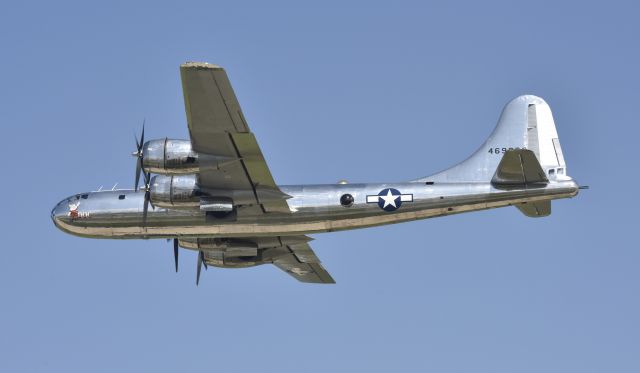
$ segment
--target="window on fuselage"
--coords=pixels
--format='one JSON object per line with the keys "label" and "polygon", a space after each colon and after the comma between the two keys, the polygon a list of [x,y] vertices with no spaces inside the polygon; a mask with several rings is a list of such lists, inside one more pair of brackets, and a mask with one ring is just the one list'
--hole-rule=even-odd
{"label": "window on fuselage", "polygon": [[124,200],[126,197],[126,195],[122,194],[118,196],[119,201],[120,200]]}

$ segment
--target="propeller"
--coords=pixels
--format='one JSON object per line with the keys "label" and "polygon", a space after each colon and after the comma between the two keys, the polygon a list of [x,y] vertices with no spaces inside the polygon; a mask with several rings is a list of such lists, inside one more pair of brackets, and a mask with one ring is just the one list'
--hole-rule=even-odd
{"label": "propeller", "polygon": [[136,143],[136,151],[132,153],[132,157],[133,156],[137,158],[136,164],[135,185],[135,190],[138,190],[139,181],[140,177],[140,172],[142,171],[143,159],[144,134],[146,118],[143,122],[141,137],[139,142],[136,135],[134,134],[135,139]]}
{"label": "propeller", "polygon": [[201,268],[204,263],[205,270],[208,270],[208,267],[205,260],[203,251],[199,251],[198,255],[197,268],[197,273],[196,284],[198,287],[201,272]]}
{"label": "propeller", "polygon": [[178,271],[178,261],[179,247],[179,243],[177,238],[174,238],[173,240],[174,258],[175,262],[175,266],[176,274]]}
{"label": "propeller", "polygon": [[198,254],[197,269],[197,273],[196,284],[198,287],[201,271],[201,269],[203,261],[203,253],[201,250]]}
{"label": "propeller", "polygon": [[[144,173],[145,181],[144,191],[145,191],[144,197],[143,214],[143,226],[146,226],[147,216],[149,203],[151,202],[150,199],[150,189],[151,191],[150,182],[150,173]],[[155,209],[152,202],[151,204],[152,208]]]}

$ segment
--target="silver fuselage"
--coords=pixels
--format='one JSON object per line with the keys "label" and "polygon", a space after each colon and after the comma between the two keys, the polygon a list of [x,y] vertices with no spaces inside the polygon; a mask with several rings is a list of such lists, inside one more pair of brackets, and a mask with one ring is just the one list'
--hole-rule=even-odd
{"label": "silver fuselage", "polygon": [[[266,213],[256,210],[257,206],[238,206],[233,214],[218,218],[210,216],[196,208],[177,209],[149,208],[147,222],[143,224],[144,191],[119,190],[82,193],[64,199],[52,209],[52,218],[57,227],[69,233],[84,237],[134,239],[138,238],[286,236],[354,229],[507,206],[521,203],[572,197],[578,194],[578,186],[572,179],[552,181],[541,187],[522,187],[510,189],[497,189],[490,183],[432,183],[418,182],[359,184],[304,185],[280,186],[280,190],[293,198],[287,200],[291,213]],[[385,211],[376,203],[367,202],[368,196],[375,196],[387,188],[393,188],[404,194],[412,196],[411,202],[404,202],[394,211]],[[354,197],[354,203],[348,207],[341,205],[339,197],[348,193]]]}

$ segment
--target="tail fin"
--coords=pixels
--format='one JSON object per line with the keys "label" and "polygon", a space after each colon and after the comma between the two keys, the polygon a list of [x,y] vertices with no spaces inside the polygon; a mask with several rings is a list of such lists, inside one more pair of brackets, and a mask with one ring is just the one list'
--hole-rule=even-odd
{"label": "tail fin", "polygon": [[454,182],[487,182],[491,181],[505,153],[512,149],[529,149],[534,153],[544,172],[551,179],[567,179],[566,166],[552,114],[549,106],[543,99],[532,95],[524,95],[514,99],[505,106],[497,125],[492,133],[483,145],[471,156],[464,161],[446,170],[430,176],[415,181]]}

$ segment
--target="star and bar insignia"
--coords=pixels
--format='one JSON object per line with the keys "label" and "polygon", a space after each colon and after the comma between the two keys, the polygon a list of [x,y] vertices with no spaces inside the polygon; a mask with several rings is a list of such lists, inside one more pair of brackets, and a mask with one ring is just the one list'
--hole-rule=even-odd
{"label": "star and bar insignia", "polygon": [[389,212],[394,211],[400,207],[403,202],[413,202],[413,194],[403,194],[396,189],[392,188],[385,188],[378,193],[378,195],[367,195],[366,203],[377,203],[379,207],[385,211]]}

